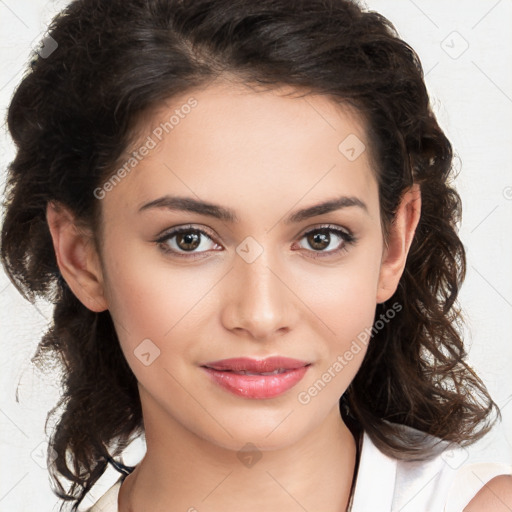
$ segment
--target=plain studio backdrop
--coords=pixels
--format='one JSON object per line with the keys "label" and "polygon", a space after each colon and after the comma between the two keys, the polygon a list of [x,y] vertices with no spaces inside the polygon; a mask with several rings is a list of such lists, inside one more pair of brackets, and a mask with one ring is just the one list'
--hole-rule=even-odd
{"label": "plain studio backdrop", "polygon": [[[453,145],[457,158],[454,165],[461,171],[455,183],[463,201],[463,220],[460,233],[468,255],[468,275],[459,297],[466,319],[465,339],[469,352],[469,361],[484,380],[492,396],[502,409],[503,421],[485,438],[468,449],[462,460],[446,461],[455,466],[464,462],[493,461],[512,463],[512,221],[512,33],[509,28],[512,17],[512,0],[449,1],[445,0],[367,0],[364,4],[388,17],[395,25],[401,37],[417,51],[422,62],[435,113]],[[1,367],[0,421],[1,445],[0,511],[44,511],[57,510],[58,499],[50,490],[46,458],[47,439],[44,430],[46,414],[59,398],[58,375],[41,376],[30,367],[30,359],[51,316],[51,309],[43,303],[34,306],[23,300],[2,271],[0,275],[0,335],[2,352]],[[5,115],[14,89],[21,79],[30,54],[41,39],[51,18],[69,2],[61,0],[0,0],[0,98],[2,122],[0,153],[2,188],[5,181],[5,168],[14,156],[13,144],[6,134]],[[95,500],[120,476],[110,466],[91,493]],[[140,440],[131,446],[123,461],[128,464],[137,464],[144,452],[144,441]],[[85,499],[84,506],[90,506],[93,501]]]}

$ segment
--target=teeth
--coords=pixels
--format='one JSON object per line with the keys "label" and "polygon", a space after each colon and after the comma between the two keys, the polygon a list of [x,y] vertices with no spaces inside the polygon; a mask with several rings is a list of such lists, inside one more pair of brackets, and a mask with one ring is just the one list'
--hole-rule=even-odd
{"label": "teeth", "polygon": [[283,373],[287,371],[288,370],[282,369],[277,369],[271,372],[264,372],[258,373],[246,371],[234,372],[234,373],[246,375],[265,375],[263,376],[270,375],[274,375]]}

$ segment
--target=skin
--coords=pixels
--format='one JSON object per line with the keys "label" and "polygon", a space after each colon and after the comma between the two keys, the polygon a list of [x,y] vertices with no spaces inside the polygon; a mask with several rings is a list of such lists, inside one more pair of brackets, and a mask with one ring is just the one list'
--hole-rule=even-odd
{"label": "skin", "polygon": [[[119,511],[199,511],[218,512],[276,510],[338,512],[347,508],[355,461],[355,441],[339,414],[338,401],[358,371],[366,350],[365,344],[306,405],[297,400],[299,393],[309,389],[366,328],[372,327],[376,304],[388,300],[396,290],[420,213],[421,198],[417,185],[404,194],[386,245],[382,232],[377,183],[367,150],[351,162],[337,147],[351,133],[369,148],[361,118],[324,96],[282,97],[283,90],[260,92],[240,85],[220,82],[171,100],[152,115],[143,137],[193,95],[199,104],[137,166],[101,200],[103,225],[98,253],[89,232],[78,228],[71,212],[50,202],[47,217],[61,274],[82,303],[92,311],[110,310],[125,358],[138,379],[148,452],[120,489]],[[272,399],[256,400],[235,396],[211,382],[199,365],[219,359],[246,356],[260,359],[273,355],[284,355],[313,363],[301,382],[285,393]],[[239,219],[235,224],[198,214],[154,208],[138,212],[141,205],[167,194],[193,197],[234,209]],[[155,241],[164,230],[189,224],[210,233],[194,251],[200,255],[196,260],[167,255]],[[290,213],[341,195],[357,197],[367,208],[350,206],[287,226],[282,220]],[[346,243],[333,232],[322,250],[311,246],[305,233],[328,223],[355,235],[356,243]],[[147,367],[136,355],[137,346],[146,338],[161,352]],[[250,236],[263,251],[251,264],[236,252]],[[251,468],[241,462],[237,454],[250,441],[261,458]],[[185,242],[175,237],[166,241],[167,246],[187,255]],[[332,255],[314,259],[321,250]]]}
{"label": "skin", "polygon": [[512,509],[512,475],[500,475],[495,477],[482,487],[464,510],[464,512],[485,512],[489,511],[498,512],[510,512]]}

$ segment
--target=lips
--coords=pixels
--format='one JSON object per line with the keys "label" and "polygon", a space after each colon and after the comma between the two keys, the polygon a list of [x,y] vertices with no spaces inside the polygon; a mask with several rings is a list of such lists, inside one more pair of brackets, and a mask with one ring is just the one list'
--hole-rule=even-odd
{"label": "lips", "polygon": [[277,397],[293,387],[303,378],[310,364],[304,361],[279,356],[275,356],[262,360],[246,358],[236,358],[210,362],[201,366],[216,384],[233,394],[250,399],[267,399]]}
{"label": "lips", "polygon": [[282,373],[283,371],[301,368],[309,365],[310,363],[301,360],[280,356],[274,356],[261,360],[246,358],[237,358],[225,359],[207,363],[202,366],[221,371],[229,371],[239,373],[266,374],[264,373],[273,374]]}

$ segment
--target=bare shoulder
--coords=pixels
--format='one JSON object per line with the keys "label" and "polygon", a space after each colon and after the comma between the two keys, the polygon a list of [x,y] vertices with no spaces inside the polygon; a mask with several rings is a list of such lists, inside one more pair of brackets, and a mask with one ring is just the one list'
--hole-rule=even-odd
{"label": "bare shoulder", "polygon": [[512,509],[512,475],[507,475],[503,474],[495,477],[482,487],[466,507],[463,512],[486,512],[490,510],[494,512],[510,512]]}

